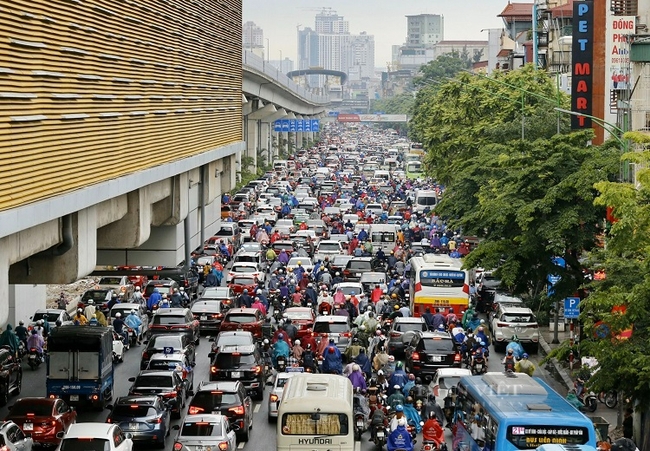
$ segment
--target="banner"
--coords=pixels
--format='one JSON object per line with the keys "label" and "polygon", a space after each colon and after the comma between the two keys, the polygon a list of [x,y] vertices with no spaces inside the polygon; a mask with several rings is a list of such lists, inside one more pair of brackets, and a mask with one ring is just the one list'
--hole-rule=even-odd
{"label": "banner", "polygon": [[630,61],[629,55],[630,51],[628,40],[628,36],[635,33],[635,26],[636,18],[633,16],[615,16],[609,11],[607,15],[606,36],[605,63],[605,74],[607,86],[605,100],[605,121],[612,123],[617,123],[617,110],[619,106],[618,100],[622,96],[620,92],[631,88],[630,81],[629,65]]}
{"label": "banner", "polygon": [[[593,84],[593,31],[594,23],[593,0],[585,0],[573,2],[573,26],[572,49],[572,79],[571,110],[591,116],[592,112]],[[592,121],[589,117],[571,115],[571,129],[583,129],[592,127]]]}

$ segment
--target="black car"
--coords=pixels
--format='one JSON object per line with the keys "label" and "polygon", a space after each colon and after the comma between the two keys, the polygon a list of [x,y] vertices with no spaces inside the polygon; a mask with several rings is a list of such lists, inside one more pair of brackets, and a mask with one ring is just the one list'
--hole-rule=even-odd
{"label": "black car", "polygon": [[156,395],[162,397],[171,407],[171,413],[174,418],[181,418],[181,414],[185,404],[185,400],[187,396],[187,384],[176,371],[144,370],[139,373],[137,377],[132,377],[127,380],[134,383],[129,390],[129,396],[137,396]]}
{"label": "black car", "polygon": [[489,271],[485,271],[479,275],[477,294],[478,298],[477,301],[476,310],[482,313],[486,313],[490,311],[497,291],[501,285],[501,280],[497,278]]}
{"label": "black car", "polygon": [[200,333],[218,332],[223,318],[223,315],[221,311],[221,300],[206,300],[200,299],[195,301],[191,308],[191,311],[194,318],[199,321],[199,327]]}
{"label": "black car", "polygon": [[254,394],[258,400],[263,400],[266,377],[264,361],[260,353],[255,345],[246,345],[242,346],[234,345],[222,346],[216,354],[211,364],[210,371],[210,381],[218,381],[225,380],[240,381],[245,387],[248,393]]}
{"label": "black car", "polygon": [[12,392],[16,395],[20,394],[22,385],[22,370],[19,359],[17,360],[9,348],[4,346],[0,348],[0,368],[3,368],[0,372],[0,405],[4,406],[8,403],[9,397]]}
{"label": "black car", "polygon": [[443,368],[460,367],[461,363],[461,356],[458,349],[451,336],[448,332],[416,332],[409,344],[405,348],[405,362],[407,371],[413,373],[416,377],[420,377],[424,380],[431,380],[435,375],[438,368]]}
{"label": "black car", "polygon": [[377,266],[374,261],[372,257],[354,257],[348,261],[346,266],[343,272],[343,276],[346,281],[359,281],[362,273],[367,272],[371,272],[375,270]]}
{"label": "black car", "polygon": [[167,353],[180,351],[184,353],[190,365],[195,365],[195,345],[186,334],[162,334],[160,335],[154,335],[147,341],[146,348],[143,350],[141,358],[140,369],[143,370],[147,368],[151,356],[158,353],[165,353],[167,347]]}
{"label": "black car", "polygon": [[253,403],[247,394],[244,386],[241,382],[235,381],[224,381],[222,382],[202,382],[196,391],[188,406],[188,415],[194,415],[210,413],[220,413],[228,418],[231,424],[235,424],[240,428],[237,432],[239,440],[249,441],[249,432],[252,427],[253,421]]}
{"label": "black car", "polygon": [[105,422],[119,425],[123,431],[131,433],[133,442],[154,443],[163,449],[165,443],[165,439],[169,435],[171,427],[171,420],[170,409],[160,396],[127,396],[118,398],[113,406],[107,406],[112,410]]}
{"label": "black car", "polygon": [[157,310],[153,316],[149,328],[149,334],[176,334],[181,333],[186,335],[198,346],[200,338],[199,320],[195,319],[190,309],[186,308],[163,308]]}
{"label": "black car", "polygon": [[220,347],[231,345],[235,345],[242,346],[255,344],[255,339],[252,333],[248,331],[238,330],[236,331],[221,331],[214,340],[210,339],[212,341],[210,354],[209,352],[208,356],[211,360],[219,350]]}

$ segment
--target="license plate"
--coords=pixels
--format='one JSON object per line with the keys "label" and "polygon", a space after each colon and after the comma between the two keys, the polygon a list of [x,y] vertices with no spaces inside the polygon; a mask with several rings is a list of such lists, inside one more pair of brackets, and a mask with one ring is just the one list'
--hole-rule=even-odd
{"label": "license plate", "polygon": [[237,371],[235,372],[231,372],[231,377],[234,378],[241,378],[241,372]]}
{"label": "license plate", "polygon": [[204,447],[199,445],[198,445],[194,447],[195,451],[204,451]]}
{"label": "license plate", "polygon": [[207,316],[205,315],[201,315],[200,318],[200,320],[204,320],[203,321],[207,320]]}
{"label": "license plate", "polygon": [[357,424],[357,427],[363,427],[364,423],[362,420],[358,420],[356,424]]}
{"label": "license plate", "polygon": [[78,402],[79,400],[79,395],[70,395],[70,401],[73,402]]}
{"label": "license plate", "polygon": [[443,356],[434,355],[431,359],[434,362],[442,362],[443,360]]}
{"label": "license plate", "polygon": [[129,429],[134,430],[140,429],[139,428],[139,424],[137,423],[129,423]]}
{"label": "license plate", "polygon": [[376,436],[379,438],[383,438],[384,436],[384,431],[377,431]]}
{"label": "license plate", "polygon": [[33,430],[33,423],[24,423],[23,426],[23,430],[25,431],[29,431]]}

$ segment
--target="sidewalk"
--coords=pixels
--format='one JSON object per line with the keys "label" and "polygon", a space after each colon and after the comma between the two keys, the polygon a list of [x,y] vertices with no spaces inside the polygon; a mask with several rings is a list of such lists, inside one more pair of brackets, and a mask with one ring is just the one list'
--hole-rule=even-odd
{"label": "sidewalk", "polygon": [[[565,389],[564,393],[559,394],[566,395],[568,391],[574,387],[573,380],[569,372],[568,368],[562,365],[557,359],[553,358],[546,364],[553,367],[549,369],[554,376]],[[609,429],[610,435],[617,425],[618,405],[615,409],[610,409],[600,402],[596,411],[592,413],[585,413],[590,418],[600,417],[609,423]],[[544,356],[548,355],[551,351],[559,346],[558,344],[551,344],[555,333],[548,327],[540,327],[540,351]],[[558,330],[558,338],[561,343],[570,338],[570,333],[567,327],[564,331]]]}

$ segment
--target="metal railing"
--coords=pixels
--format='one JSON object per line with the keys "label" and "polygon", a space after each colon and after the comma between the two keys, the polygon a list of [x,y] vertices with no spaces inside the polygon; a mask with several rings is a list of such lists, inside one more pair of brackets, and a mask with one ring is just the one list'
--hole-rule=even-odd
{"label": "metal railing", "polygon": [[275,81],[300,97],[311,103],[318,104],[326,104],[330,102],[329,97],[315,94],[297,84],[274,66],[269,63],[262,58],[247,50],[242,50],[242,64],[246,67],[262,74]]}

